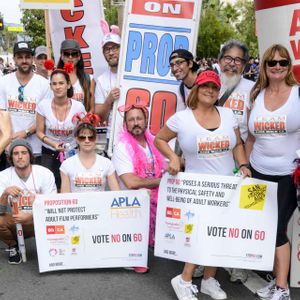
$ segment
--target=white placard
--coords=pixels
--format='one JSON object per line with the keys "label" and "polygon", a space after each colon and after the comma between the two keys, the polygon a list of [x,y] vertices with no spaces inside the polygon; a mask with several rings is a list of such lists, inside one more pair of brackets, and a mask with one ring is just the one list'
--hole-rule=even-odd
{"label": "white placard", "polygon": [[200,20],[201,6],[202,0],[181,1],[165,0],[150,1],[146,0],[127,0],[125,5],[124,18],[124,25],[122,37],[120,57],[118,73],[118,82],[121,92],[119,101],[114,107],[109,153],[112,154],[112,148],[118,141],[119,133],[123,125],[123,115],[118,114],[116,108],[125,104],[142,103],[147,104],[149,111],[149,121],[148,128],[154,136],[165,123],[169,117],[173,115],[176,111],[184,108],[183,100],[178,95],[179,89],[178,87],[179,83],[171,73],[169,66],[169,57],[172,51],[179,48],[184,48],[189,50],[194,53],[196,49],[197,42],[198,28]]}
{"label": "white placard", "polygon": [[107,63],[104,58],[102,51],[101,42],[103,37],[103,33],[100,26],[100,20],[104,18],[102,0],[83,0],[75,2],[74,10],[53,10],[49,11],[49,15],[51,39],[55,60],[57,64],[60,57],[60,46],[62,41],[66,39],[74,39],[78,41],[80,45],[86,73],[87,72],[93,74],[95,78],[107,69]]}
{"label": "white placard", "polygon": [[35,230],[39,267],[40,272],[72,269],[118,267],[147,267],[149,226],[149,194],[144,190],[129,191],[86,193],[74,193],[50,195],[38,195],[33,205]]}
{"label": "white placard", "polygon": [[171,259],[203,265],[225,267],[262,270],[272,270],[275,250],[277,219],[277,183],[248,178],[244,179],[238,177],[180,173],[175,177],[166,174],[160,183],[155,243],[155,255]]}

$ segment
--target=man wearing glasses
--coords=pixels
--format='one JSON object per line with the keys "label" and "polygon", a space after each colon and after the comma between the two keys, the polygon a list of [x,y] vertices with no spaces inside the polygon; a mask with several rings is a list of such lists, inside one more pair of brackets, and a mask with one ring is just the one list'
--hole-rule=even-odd
{"label": "man wearing glasses", "polygon": [[119,35],[110,31],[109,33],[105,34],[102,41],[102,47],[104,56],[108,64],[109,69],[99,76],[96,81],[95,98],[95,111],[100,117],[102,122],[103,121],[107,120],[107,139],[109,139],[110,135],[111,118],[112,118],[111,112],[114,101],[118,99],[120,95],[120,91],[118,87],[116,87],[118,65],[119,61],[119,56],[120,46],[121,40]]}
{"label": "man wearing glasses", "polygon": [[237,40],[228,40],[223,46],[219,54],[220,76],[222,84],[219,97],[219,105],[230,108],[233,112],[238,122],[242,140],[245,141],[247,137],[248,130],[247,123],[247,114],[250,108],[250,92],[254,84],[255,83],[242,77],[245,66],[249,59],[249,53],[246,45]]}
{"label": "man wearing glasses", "polygon": [[33,52],[27,42],[19,42],[14,45],[13,51],[15,66],[16,64],[17,71],[4,76],[0,80],[0,109],[10,111],[13,130],[12,139],[25,138],[32,146],[34,155],[37,157],[37,162],[38,164],[41,154],[41,141],[35,136],[36,126],[35,120],[36,116],[36,106],[42,99],[51,97],[49,84],[47,80],[41,76],[32,72],[33,64]]}
{"label": "man wearing glasses", "polygon": [[183,109],[184,108],[188,96],[194,84],[197,77],[197,73],[199,66],[195,61],[192,53],[185,49],[176,49],[170,54],[169,61],[171,72],[177,80],[182,81],[179,87],[179,91],[182,98]]}

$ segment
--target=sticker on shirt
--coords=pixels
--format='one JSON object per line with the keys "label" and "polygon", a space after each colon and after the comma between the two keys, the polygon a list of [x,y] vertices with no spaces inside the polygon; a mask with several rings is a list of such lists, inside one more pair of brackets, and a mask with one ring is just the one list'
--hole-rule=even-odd
{"label": "sticker on shirt", "polygon": [[18,115],[26,115],[31,117],[35,115],[36,107],[36,100],[33,98],[28,98],[26,97],[21,101],[17,99],[10,98],[8,101],[8,111],[14,114],[14,113],[18,113]]}
{"label": "sticker on shirt", "polygon": [[18,208],[24,212],[32,212],[32,207],[35,197],[35,193],[24,190],[23,194],[18,197]]}
{"label": "sticker on shirt", "polygon": [[230,141],[229,136],[223,135],[217,135],[219,136],[198,137],[197,138],[197,157],[200,158],[211,158],[223,156],[230,150]]}
{"label": "sticker on shirt", "polygon": [[264,134],[268,134],[285,135],[287,134],[287,124],[286,126],[287,120],[286,115],[282,115],[284,116],[263,117],[256,117],[254,121],[254,134],[260,135]]}
{"label": "sticker on shirt", "polygon": [[51,127],[50,126],[49,131],[53,136],[61,137],[62,136],[66,137],[71,136],[73,136],[73,127],[66,127],[68,128],[61,127],[63,128],[59,127],[58,128],[56,127]]}
{"label": "sticker on shirt", "polygon": [[103,180],[102,173],[98,172],[96,173],[77,173],[75,177],[74,182],[75,187],[80,188],[96,190],[102,190],[103,182]]}
{"label": "sticker on shirt", "polygon": [[242,122],[244,117],[244,112],[247,94],[242,92],[233,92],[229,97],[224,104],[224,107],[230,108],[233,112],[238,122]]}

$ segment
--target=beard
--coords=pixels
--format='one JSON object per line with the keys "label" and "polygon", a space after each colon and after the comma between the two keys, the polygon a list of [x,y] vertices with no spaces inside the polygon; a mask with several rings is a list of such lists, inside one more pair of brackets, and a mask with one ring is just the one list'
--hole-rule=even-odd
{"label": "beard", "polygon": [[[128,130],[132,136],[137,137],[143,135],[144,135],[145,131],[146,131],[146,127],[144,128],[143,128],[139,126],[134,126],[130,131]],[[138,132],[134,129],[139,129],[139,131]]]}
{"label": "beard", "polygon": [[32,65],[28,65],[28,68],[27,69],[23,69],[22,65],[18,66],[16,67],[18,67],[18,71],[22,74],[30,74],[32,71],[32,67],[33,69]]}
{"label": "beard", "polygon": [[241,79],[241,75],[240,74],[236,74],[232,76],[226,76],[226,74],[222,72],[220,74],[221,83],[220,96],[220,97],[224,94],[226,90],[230,90],[231,89],[235,86],[237,85],[237,84],[240,80]]}

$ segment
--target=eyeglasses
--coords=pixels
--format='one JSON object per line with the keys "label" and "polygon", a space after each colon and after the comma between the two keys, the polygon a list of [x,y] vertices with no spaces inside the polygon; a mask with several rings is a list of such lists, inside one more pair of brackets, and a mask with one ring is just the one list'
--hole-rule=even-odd
{"label": "eyeglasses", "polygon": [[169,65],[172,70],[176,65],[176,67],[180,67],[184,62],[188,62],[187,61],[183,59],[184,60],[178,60],[173,63],[170,63]]}
{"label": "eyeglasses", "polygon": [[64,51],[63,54],[63,56],[68,57],[76,58],[80,55],[78,51],[74,52]]}
{"label": "eyeglasses", "polygon": [[89,140],[87,141],[94,142],[96,141],[96,135],[91,135],[93,136],[77,136],[77,139],[81,142],[86,141],[87,138]]}
{"label": "eyeglasses", "polygon": [[274,67],[279,63],[280,66],[283,67],[287,67],[289,65],[289,61],[285,59],[281,60],[271,60],[267,61],[267,66],[270,67]]}
{"label": "eyeglasses", "polygon": [[241,57],[236,57],[234,58],[230,56],[224,56],[223,58],[224,62],[229,64],[229,62],[230,64],[233,60],[234,64],[239,65],[241,65],[245,63],[246,62],[245,59],[239,58]]}
{"label": "eyeglasses", "polygon": [[104,47],[103,49],[103,53],[105,54],[109,54],[111,50],[113,53],[115,52],[119,49],[119,45],[114,45],[110,47]]}
{"label": "eyeglasses", "polygon": [[18,90],[19,96],[18,94],[18,99],[20,102],[24,102],[24,92],[25,86],[21,86],[23,85],[19,86]]}

